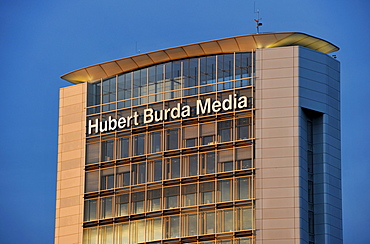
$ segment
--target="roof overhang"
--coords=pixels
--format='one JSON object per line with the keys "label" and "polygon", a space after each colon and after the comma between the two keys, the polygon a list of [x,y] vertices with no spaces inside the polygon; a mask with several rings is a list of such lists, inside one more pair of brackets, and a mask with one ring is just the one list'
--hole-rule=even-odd
{"label": "roof overhang", "polygon": [[337,46],[327,41],[307,34],[296,32],[282,32],[280,33],[264,33],[238,36],[185,45],[141,54],[93,65],[73,71],[61,76],[62,78],[75,84],[107,78],[118,74],[127,72],[153,65],[165,62],[187,58],[210,55],[239,52],[249,52],[256,49],[289,46],[301,46],[325,53],[329,53],[340,50]]}

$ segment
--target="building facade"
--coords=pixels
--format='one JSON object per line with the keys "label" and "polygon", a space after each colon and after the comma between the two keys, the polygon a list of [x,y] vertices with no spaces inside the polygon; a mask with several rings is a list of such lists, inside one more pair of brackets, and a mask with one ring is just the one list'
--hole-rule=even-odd
{"label": "building facade", "polygon": [[61,77],[75,84],[60,90],[60,104],[58,172],[55,243],[208,243],[240,243],[342,243],[341,200],[339,62],[327,53],[339,50],[335,45],[323,40],[303,33],[289,32],[247,35],[204,42],[147,53],[91,66],[68,73]]}

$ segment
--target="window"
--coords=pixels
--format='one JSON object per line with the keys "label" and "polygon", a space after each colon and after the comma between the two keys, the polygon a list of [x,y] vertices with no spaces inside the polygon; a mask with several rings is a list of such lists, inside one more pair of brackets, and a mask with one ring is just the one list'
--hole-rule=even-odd
{"label": "window", "polygon": [[208,123],[204,124],[201,124],[200,131],[200,138],[202,145],[211,145],[215,143],[215,123]]}
{"label": "window", "polygon": [[111,218],[113,215],[113,204],[112,197],[103,197],[105,198],[101,198],[101,218]]}
{"label": "window", "polygon": [[140,220],[138,221],[133,221],[130,223],[130,227],[131,231],[129,237],[130,235],[130,242],[128,243],[137,243],[144,242],[145,240],[145,220]]}
{"label": "window", "polygon": [[166,231],[165,232],[165,238],[176,238],[180,236],[180,217],[177,215],[175,216],[166,217],[164,218]]}
{"label": "window", "polygon": [[109,226],[103,226],[99,227],[99,236],[100,244],[109,244],[113,243],[113,226],[111,225],[107,225]]}
{"label": "window", "polygon": [[209,152],[201,155],[201,170],[202,170],[201,174],[208,174],[215,173],[215,153],[213,152]]}
{"label": "window", "polygon": [[131,106],[131,100],[128,100],[132,97],[131,92],[131,83],[132,73],[127,73],[118,76],[118,83],[117,87],[118,91],[118,100],[126,100],[120,103],[119,104],[119,108],[123,108]]}
{"label": "window", "polygon": [[114,188],[114,176],[113,169],[106,169],[101,171],[101,190],[105,190]]}
{"label": "window", "polygon": [[253,227],[253,214],[252,207],[249,206],[249,207],[238,208],[236,213],[239,219],[239,230],[245,230],[252,229]]}
{"label": "window", "polygon": [[152,161],[149,162],[150,167],[150,173],[148,170],[148,180],[149,182],[154,181],[159,181],[163,179],[162,176],[162,160],[160,159]]}
{"label": "window", "polygon": [[144,204],[145,196],[144,192],[136,192],[131,194],[132,198],[132,206],[131,211],[132,209],[132,214],[144,213],[142,212],[146,211],[144,209]]}
{"label": "window", "polygon": [[177,128],[175,129],[167,129],[166,132],[166,144],[167,142],[166,149],[169,150],[178,149],[178,130]]}
{"label": "window", "polygon": [[83,232],[83,243],[86,244],[97,244],[98,242],[98,230],[95,226],[95,228],[84,229]]}
{"label": "window", "polygon": [[183,157],[184,173],[183,175],[186,176],[194,176],[198,175],[198,155],[196,154],[192,155],[191,155]]}
{"label": "window", "polygon": [[233,213],[234,213],[233,209],[226,209],[224,210],[219,210],[217,211],[218,219],[218,232],[229,232],[234,230],[233,223],[234,225],[233,218]]}
{"label": "window", "polygon": [[112,104],[104,105],[103,106],[103,112],[112,110],[116,108],[116,104],[110,102],[115,102],[116,100],[116,77],[112,77],[102,81],[102,103],[110,103]]}
{"label": "window", "polygon": [[183,215],[183,236],[192,236],[197,235],[197,224],[198,220],[197,215],[196,213],[190,213],[192,214],[187,214]]}
{"label": "window", "polygon": [[228,149],[230,150],[223,150],[218,152],[218,172],[221,172],[232,171],[234,167],[233,166],[233,149]]}
{"label": "window", "polygon": [[130,156],[130,147],[129,140],[130,142],[130,137],[125,137],[118,139],[119,144],[119,148],[117,153],[118,153],[117,157],[120,158],[126,158]]}
{"label": "window", "polygon": [[216,224],[215,217],[215,212],[213,211],[209,211],[201,213],[200,214],[200,218],[199,218],[202,224],[201,225],[201,234],[211,234],[215,233],[215,222]]}
{"label": "window", "polygon": [[251,198],[252,187],[251,186],[251,178],[249,177],[243,177],[236,179],[236,200],[240,200],[247,199]]}
{"label": "window", "polygon": [[214,182],[203,182],[205,183],[200,183],[200,198],[201,204],[207,204],[214,203],[215,201],[215,193]]}
{"label": "window", "polygon": [[196,184],[193,184],[189,185],[183,185],[182,187],[183,205],[184,207],[188,206],[192,206],[197,204],[197,186]]}
{"label": "window", "polygon": [[89,200],[85,200],[84,205],[84,221],[92,221],[97,219],[97,199],[91,199]]}
{"label": "window", "polygon": [[218,181],[218,201],[221,202],[231,201],[232,199],[232,180],[228,179],[230,180],[224,180]]}
{"label": "window", "polygon": [[90,171],[85,173],[85,192],[89,192],[98,191],[99,183],[99,171]]}
{"label": "window", "polygon": [[160,218],[155,218],[151,219],[147,219],[146,225],[147,224],[146,228],[147,232],[146,238],[148,242],[162,239],[162,219]]}
{"label": "window", "polygon": [[166,161],[166,179],[170,179],[179,178],[180,176],[180,158],[178,157],[174,157],[172,158],[167,158]]}
{"label": "window", "polygon": [[114,140],[111,140],[107,141],[102,141],[102,156],[101,160],[102,162],[111,160],[115,159],[113,157],[113,150]]}
{"label": "window", "polygon": [[132,184],[139,184],[146,183],[146,162],[141,162],[143,163],[133,164],[132,167]]}
{"label": "window", "polygon": [[162,150],[161,145],[161,136],[162,132],[161,131],[158,131],[150,133],[150,151],[151,153],[160,152]]}
{"label": "window", "polygon": [[250,138],[250,118],[240,118],[236,120],[237,138],[237,140],[247,139]]}
{"label": "window", "polygon": [[86,164],[90,164],[97,163],[100,161],[99,158],[100,147],[100,143],[91,143],[86,145]]}
{"label": "window", "polygon": [[248,169],[253,168],[252,161],[251,157],[252,157],[251,147],[245,147],[241,148],[237,148],[236,151],[236,169],[240,170],[244,169]]}
{"label": "window", "polygon": [[148,193],[148,198],[147,205],[148,211],[156,211],[161,210],[161,203],[162,193],[161,189],[155,189],[153,190],[149,190]]}
{"label": "window", "polygon": [[198,126],[196,125],[192,126],[188,126],[183,128],[183,146],[186,147],[191,147],[198,146]]}
{"label": "window", "polygon": [[133,136],[133,147],[134,153],[133,151],[133,156],[136,156],[145,154],[145,134],[141,134]]}
{"label": "window", "polygon": [[121,194],[116,196],[116,217],[125,216],[129,214],[129,194]]}
{"label": "window", "polygon": [[122,187],[129,186],[130,184],[130,165],[126,165],[118,167],[117,168],[116,181],[117,187]]}
{"label": "window", "polygon": [[123,223],[121,224],[115,224],[115,237],[117,241],[116,243],[119,244],[128,244],[129,242],[129,223]]}
{"label": "window", "polygon": [[166,204],[165,208],[175,208],[179,207],[179,186],[175,186],[177,187],[169,187],[164,189],[165,203]]}
{"label": "window", "polygon": [[225,121],[221,121],[217,123],[218,127],[218,132],[219,140],[220,142],[224,142],[231,141],[232,139],[232,120],[227,120]]}

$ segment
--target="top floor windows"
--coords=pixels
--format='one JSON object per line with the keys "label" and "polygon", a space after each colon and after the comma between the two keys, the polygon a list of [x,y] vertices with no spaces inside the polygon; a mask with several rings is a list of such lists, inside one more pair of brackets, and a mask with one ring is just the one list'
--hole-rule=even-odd
{"label": "top floor windows", "polygon": [[253,77],[252,62],[252,53],[233,53],[226,54],[192,58],[169,62],[152,66],[94,82],[88,84],[88,114],[92,114],[124,108],[147,103],[151,103],[167,99],[171,99],[183,96],[187,96],[224,90],[251,85],[251,80],[247,78]]}

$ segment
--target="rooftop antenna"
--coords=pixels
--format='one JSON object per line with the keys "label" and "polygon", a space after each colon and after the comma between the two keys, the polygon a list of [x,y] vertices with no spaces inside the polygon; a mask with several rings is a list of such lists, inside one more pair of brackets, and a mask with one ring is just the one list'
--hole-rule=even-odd
{"label": "rooftop antenna", "polygon": [[136,47],[135,48],[136,54],[140,54],[140,49],[138,49],[138,45],[136,40]]}
{"label": "rooftop antenna", "polygon": [[257,18],[253,20],[256,22],[256,33],[259,34],[259,27],[262,26],[262,23],[259,21],[263,19],[259,17],[259,12],[260,12],[258,8],[256,11],[255,2],[254,0],[254,13],[257,14]]}

